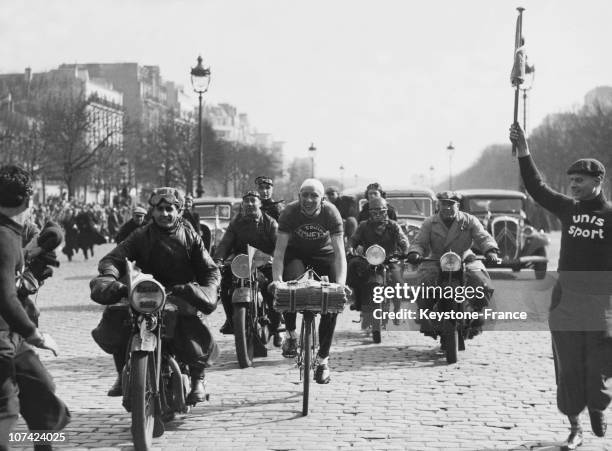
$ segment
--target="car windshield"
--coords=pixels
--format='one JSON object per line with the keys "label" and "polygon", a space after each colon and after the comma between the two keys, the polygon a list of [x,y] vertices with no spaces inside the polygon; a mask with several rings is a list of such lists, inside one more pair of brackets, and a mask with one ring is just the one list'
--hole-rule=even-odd
{"label": "car windshield", "polygon": [[394,206],[396,208],[398,217],[407,216],[420,216],[427,217],[432,214],[432,200],[428,198],[404,197],[392,197],[387,199],[387,202]]}
{"label": "car windshield", "polygon": [[220,205],[209,204],[209,205],[204,204],[202,205],[195,205],[195,211],[199,214],[200,218],[210,218],[214,219],[216,216],[220,219],[230,219],[231,215],[231,206],[226,204]]}
{"label": "car windshield", "polygon": [[502,212],[507,213],[514,213],[519,214],[522,210],[522,199],[516,198],[493,198],[489,199],[485,198],[468,199],[468,211],[472,213]]}

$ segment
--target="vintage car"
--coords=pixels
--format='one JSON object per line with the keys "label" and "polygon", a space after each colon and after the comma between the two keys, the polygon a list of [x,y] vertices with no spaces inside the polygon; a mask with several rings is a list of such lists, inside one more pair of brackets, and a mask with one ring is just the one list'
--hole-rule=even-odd
{"label": "vintage car", "polygon": [[525,209],[526,195],[519,191],[496,189],[468,189],[456,191],[462,196],[460,210],[476,215],[485,227],[497,241],[502,261],[502,267],[508,267],[517,272],[524,268],[533,268],[537,280],[545,277],[548,262],[546,248],[550,241],[546,233],[533,227],[526,216]]}
{"label": "vintage car", "polygon": [[195,210],[199,215],[203,239],[207,249],[212,253],[216,244],[220,241],[228,226],[231,218],[240,211],[241,199],[232,197],[201,197],[192,199]]}
{"label": "vintage car", "polygon": [[[434,213],[434,207],[436,199],[434,192],[430,189],[422,187],[410,187],[390,186],[389,189],[385,189],[387,202],[395,207],[400,225],[408,237],[410,242],[413,240],[425,219]],[[350,189],[343,192],[344,195],[350,195],[355,197],[359,203],[360,210],[367,201],[364,197],[364,190]]]}

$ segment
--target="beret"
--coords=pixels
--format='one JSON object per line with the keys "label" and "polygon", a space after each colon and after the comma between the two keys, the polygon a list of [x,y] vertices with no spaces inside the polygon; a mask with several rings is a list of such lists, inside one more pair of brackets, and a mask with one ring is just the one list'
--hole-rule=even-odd
{"label": "beret", "polygon": [[606,171],[604,165],[599,161],[595,159],[589,158],[583,158],[585,159],[580,159],[571,164],[567,171],[567,174],[573,174],[577,173],[590,175],[595,176],[604,176]]}

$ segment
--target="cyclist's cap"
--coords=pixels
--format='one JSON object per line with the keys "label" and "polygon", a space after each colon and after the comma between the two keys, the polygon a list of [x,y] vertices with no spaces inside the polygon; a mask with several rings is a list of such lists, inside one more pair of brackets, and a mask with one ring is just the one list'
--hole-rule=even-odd
{"label": "cyclist's cap", "polygon": [[261,200],[261,198],[258,192],[256,191],[250,190],[246,192],[245,192],[243,196],[241,197],[244,199],[247,197],[255,197]]}
{"label": "cyclist's cap", "polygon": [[604,165],[599,161],[595,159],[591,158],[586,158],[575,161],[568,169],[566,174],[584,174],[597,177],[598,176],[604,177],[606,171]]}
{"label": "cyclist's cap", "polygon": [[255,184],[259,186],[260,185],[264,184],[266,185],[273,186],[273,182],[272,179],[266,176],[260,176],[255,179]]}
{"label": "cyclist's cap", "polygon": [[168,202],[166,203],[177,205],[180,209],[183,204],[183,197],[177,189],[170,187],[160,187],[153,190],[149,199],[149,204],[152,206],[156,206],[163,201]]}
{"label": "cyclist's cap", "polygon": [[147,211],[145,208],[137,206],[133,210],[133,214],[144,215],[146,215]]}
{"label": "cyclist's cap", "polygon": [[461,199],[461,195],[454,191],[444,191],[437,193],[436,196],[439,201],[449,201],[457,203],[459,203]]}
{"label": "cyclist's cap", "polygon": [[309,189],[317,193],[322,197],[324,194],[324,188],[322,182],[317,179],[311,178],[305,180],[304,181],[300,187],[300,192],[301,192],[306,189]]}

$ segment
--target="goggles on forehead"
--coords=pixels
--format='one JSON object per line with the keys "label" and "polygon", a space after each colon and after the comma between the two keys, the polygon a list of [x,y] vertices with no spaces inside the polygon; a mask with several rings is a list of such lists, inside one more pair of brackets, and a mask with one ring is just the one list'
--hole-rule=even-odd
{"label": "goggles on forehead", "polygon": [[157,206],[160,202],[164,201],[170,204],[173,204],[179,207],[183,206],[183,200],[181,195],[177,189],[169,187],[163,187],[161,188],[157,188],[152,191],[149,201],[149,204],[153,206]]}

